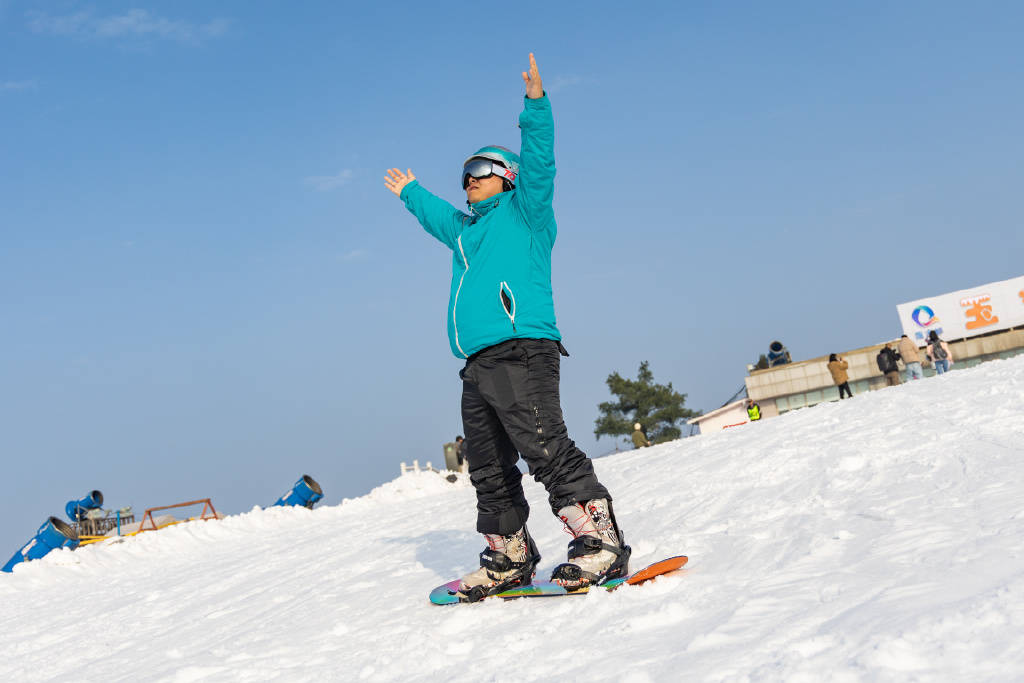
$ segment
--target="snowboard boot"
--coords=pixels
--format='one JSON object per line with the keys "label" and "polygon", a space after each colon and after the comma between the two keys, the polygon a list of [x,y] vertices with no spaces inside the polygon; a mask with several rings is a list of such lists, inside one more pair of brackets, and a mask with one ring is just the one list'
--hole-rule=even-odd
{"label": "snowboard boot", "polygon": [[462,601],[475,602],[489,596],[519,586],[531,584],[538,563],[541,557],[533,540],[525,527],[511,535],[484,534],[489,546],[480,553],[480,568],[462,577],[458,594]]}
{"label": "snowboard boot", "polygon": [[568,562],[557,566],[550,580],[571,591],[602,584],[611,579],[628,576],[628,564],[631,548],[624,544],[624,537],[615,520],[611,505],[606,499],[595,499],[582,504],[578,503],[559,509],[558,515],[573,538],[568,547]]}

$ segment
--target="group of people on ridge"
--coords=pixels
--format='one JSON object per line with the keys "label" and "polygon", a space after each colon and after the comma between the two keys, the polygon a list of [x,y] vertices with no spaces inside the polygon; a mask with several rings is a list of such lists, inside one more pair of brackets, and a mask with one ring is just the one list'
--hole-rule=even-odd
{"label": "group of people on ridge", "polygon": [[[923,378],[922,362],[917,345],[904,333],[895,348],[890,344],[881,348],[876,357],[878,367],[885,377],[887,386],[895,386],[901,383],[900,370],[897,362],[902,360],[906,368],[908,381]],[[928,333],[928,343],[925,348],[925,356],[931,363],[937,374],[942,374],[949,370],[953,363],[952,353],[947,343],[939,338],[938,334],[933,330]],[[848,362],[831,353],[828,364],[828,368],[834,382],[839,389],[840,399],[853,396],[848,381]]]}

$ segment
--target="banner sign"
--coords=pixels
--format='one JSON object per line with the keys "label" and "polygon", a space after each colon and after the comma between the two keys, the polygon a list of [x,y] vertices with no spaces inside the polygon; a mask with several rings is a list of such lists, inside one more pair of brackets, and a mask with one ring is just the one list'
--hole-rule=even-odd
{"label": "banner sign", "polygon": [[929,332],[933,330],[944,340],[948,341],[985,334],[995,331],[1024,326],[1024,276],[1016,278],[897,305],[897,310],[904,333],[923,346]]}

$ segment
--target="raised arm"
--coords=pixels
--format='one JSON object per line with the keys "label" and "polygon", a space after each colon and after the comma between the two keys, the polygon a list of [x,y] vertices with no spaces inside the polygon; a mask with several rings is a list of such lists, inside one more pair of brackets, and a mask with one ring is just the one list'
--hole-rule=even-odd
{"label": "raised arm", "polygon": [[450,248],[455,250],[462,226],[467,216],[446,201],[434,195],[421,186],[409,168],[405,174],[396,168],[388,169],[385,179],[385,186],[402,200],[408,210],[414,214],[425,230]]}
{"label": "raised arm", "polygon": [[517,201],[532,231],[548,232],[553,242],[555,235],[555,225],[553,209],[553,183],[555,175],[554,151],[553,147],[554,125],[549,99],[545,95],[535,57],[531,52],[529,56],[530,70],[522,73],[526,94],[524,109],[519,118],[519,124],[521,129],[520,174],[517,185]]}

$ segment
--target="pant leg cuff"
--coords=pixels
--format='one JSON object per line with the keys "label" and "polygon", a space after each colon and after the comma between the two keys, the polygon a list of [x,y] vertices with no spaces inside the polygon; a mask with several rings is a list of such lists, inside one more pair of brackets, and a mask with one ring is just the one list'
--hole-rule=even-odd
{"label": "pant leg cuff", "polygon": [[477,528],[478,533],[491,534],[510,535],[522,529],[529,517],[529,507],[516,508],[497,514],[490,514],[478,513]]}

